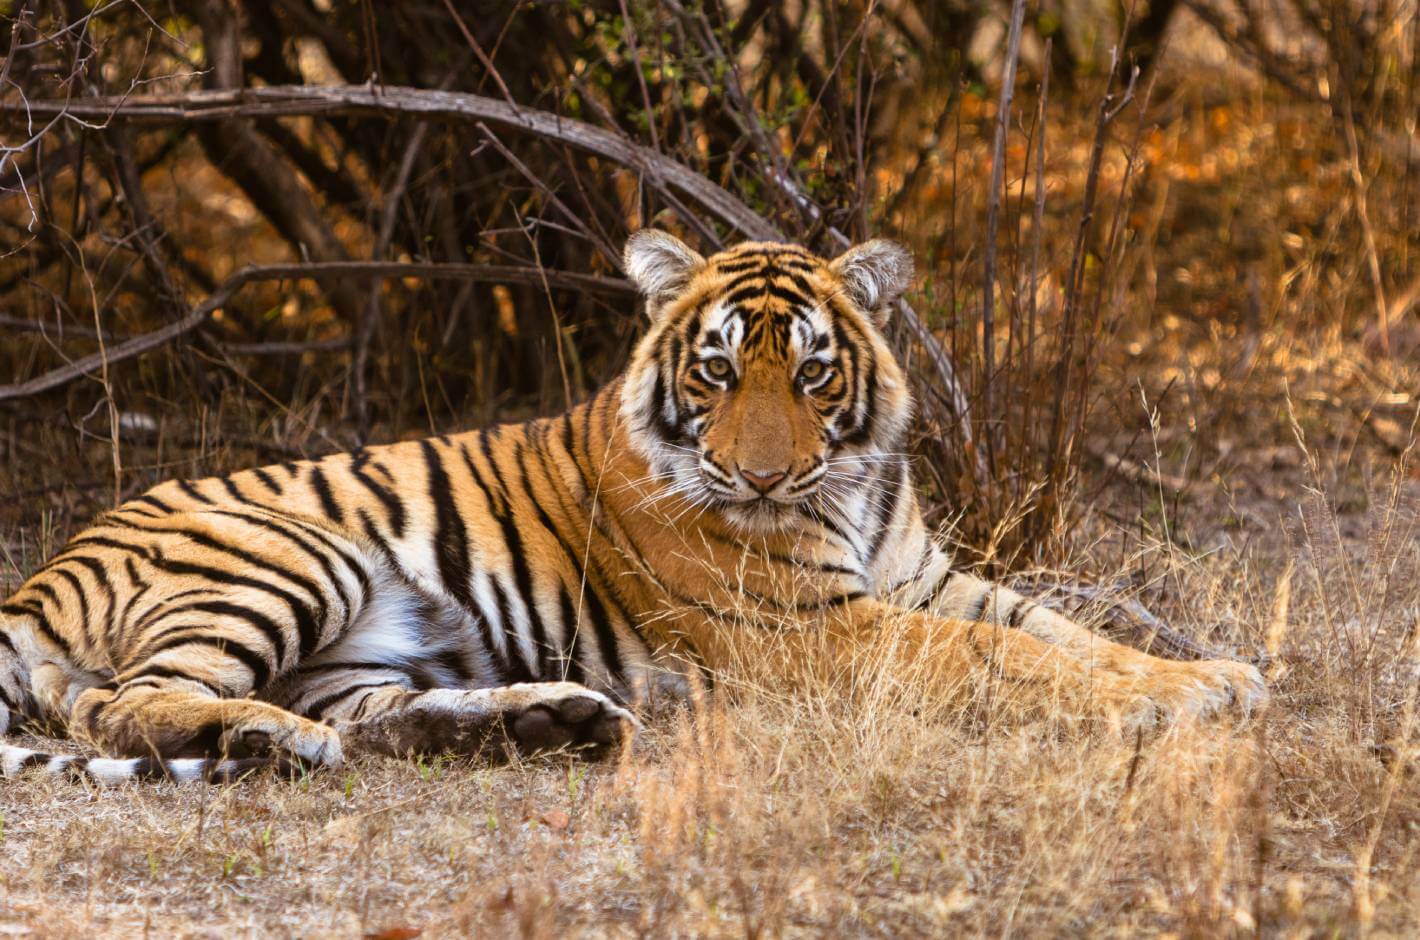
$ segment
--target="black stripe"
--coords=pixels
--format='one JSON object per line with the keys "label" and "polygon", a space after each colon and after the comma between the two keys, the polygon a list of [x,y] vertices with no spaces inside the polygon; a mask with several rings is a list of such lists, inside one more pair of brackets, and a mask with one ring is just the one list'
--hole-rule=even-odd
{"label": "black stripe", "polygon": [[[293,518],[273,515],[257,516],[229,510],[214,510],[215,514],[233,518],[280,535],[292,542],[313,558],[327,576],[331,585],[340,597],[348,613],[353,609],[352,600],[348,595],[329,558],[312,543],[318,543],[340,558],[354,575],[368,594],[369,586],[368,577],[363,567],[335,541],[332,534],[320,528]],[[296,528],[299,532],[291,532],[286,525]]]}
{"label": "black stripe", "polygon": [[33,752],[21,760],[18,765],[18,771],[22,771],[48,763],[51,759],[51,755],[41,752]]}
{"label": "black stripe", "polygon": [[87,594],[80,580],[76,575],[60,566],[56,565],[50,569],[68,583],[76,595],[80,609],[80,616],[79,633],[84,636],[90,623],[90,612]]}
{"label": "black stripe", "polygon": [[[635,633],[636,627],[634,620],[628,612],[626,603],[618,591],[615,581],[607,577],[584,547],[581,553],[572,550],[564,544],[564,550],[574,559],[573,567],[594,591],[605,591],[603,601],[613,609],[609,612],[617,617]],[[569,496],[564,489],[559,487],[554,491],[568,518],[578,518],[576,501],[569,504]],[[583,471],[574,453],[567,454],[581,477]],[[579,554],[587,560],[588,568],[584,571],[576,561]],[[544,464],[545,471],[550,455],[544,450],[539,455]],[[594,514],[589,522],[597,525]],[[586,511],[591,514],[590,507],[582,506]]]}
{"label": "black stripe", "polygon": [[104,629],[104,637],[112,637],[116,626],[114,616],[117,606],[117,598],[106,568],[98,560],[85,555],[69,555],[63,561],[64,563],[73,562],[85,568],[94,579],[96,584],[106,600],[106,609]]}
{"label": "black stripe", "polygon": [[63,614],[65,606],[57,591],[50,585],[44,581],[36,579],[30,586],[30,589],[40,594],[45,598],[51,601],[59,613]]}
{"label": "black stripe", "polygon": [[[516,626],[507,594],[496,575],[489,573],[489,579],[495,595],[495,600],[504,634],[504,644],[506,651],[500,671],[505,674],[508,682],[531,682],[536,678],[531,667],[520,654],[520,647],[516,640]],[[499,649],[490,642],[489,651],[491,656],[497,656]]]}
{"label": "black stripe", "polygon": [[312,464],[310,474],[310,482],[316,493],[326,515],[338,524],[344,524],[344,513],[335,499],[327,477],[318,464]]}
{"label": "black stripe", "polygon": [[164,652],[188,645],[199,645],[214,648],[220,653],[237,660],[247,667],[253,673],[253,688],[257,690],[265,688],[270,678],[270,666],[262,657],[253,650],[227,636],[218,636],[188,633],[180,634],[167,638],[164,642],[147,652],[145,659],[151,659]]}
{"label": "black stripe", "polygon": [[792,606],[794,610],[823,610],[832,609],[848,605],[867,596],[865,592],[859,591],[851,591],[806,603],[797,603]]}
{"label": "black stripe", "polygon": [[[100,546],[130,553],[151,563],[161,556],[150,546],[132,544],[104,536],[88,534],[79,536],[71,540],[60,555],[55,560],[65,558],[74,551],[88,545]],[[151,532],[155,530],[141,528],[133,523],[126,523],[122,527],[132,531]]]}
{"label": "black stripe", "polygon": [[125,592],[125,599],[114,613],[113,617],[115,634],[121,636],[130,612],[138,602],[144,598],[152,588],[152,584],[142,578],[134,561],[130,555],[125,555],[123,560],[126,573],[130,582],[130,589]]}
{"label": "black stripe", "polygon": [[[788,288],[775,281],[768,281],[766,285],[767,294],[791,307],[815,306],[812,297],[812,289],[801,278],[797,278],[802,293]],[[787,276],[791,283],[795,281],[797,276]]]}
{"label": "black stripe", "polygon": [[854,555],[858,555],[857,545],[844,529],[824,512],[810,517],[819,525],[845,544]]}
{"label": "black stripe", "polygon": [[374,519],[364,507],[359,507],[356,511],[357,517],[366,536],[380,552],[392,570],[403,570],[396,555],[392,549],[388,540],[381,531]]}
{"label": "black stripe", "polygon": [[572,495],[579,503],[589,498],[590,492],[584,472],[574,448],[572,417],[573,412],[565,412],[560,416],[559,429],[559,442],[567,458],[571,463],[576,471],[577,479],[572,483],[580,490]]}
{"label": "black stripe", "polygon": [[[22,614],[32,618],[40,631],[52,644],[60,649],[65,657],[70,657],[72,653],[71,648],[67,641],[58,634],[52,626],[41,602],[35,601],[22,604],[8,604],[0,608],[0,612],[12,615],[18,615]],[[32,586],[36,589],[43,588],[48,591],[50,595],[54,595],[53,590],[42,584]]]}
{"label": "black stripe", "polygon": [[283,491],[281,486],[275,478],[263,468],[256,468],[251,471],[264,486],[274,495],[281,495]]}
{"label": "black stripe", "polygon": [[[285,638],[278,623],[263,613],[249,607],[218,598],[214,599],[190,601],[183,604],[158,608],[160,614],[152,620],[150,627],[171,616],[194,612],[229,617],[247,622],[270,641],[274,649],[276,667],[280,669],[287,651]],[[151,658],[151,654],[141,656],[134,652],[128,659],[129,663],[139,664]],[[147,642],[187,627],[177,626],[164,629]],[[140,647],[138,652],[143,652],[144,647]]]}
{"label": "black stripe", "polygon": [[585,673],[577,658],[579,637],[577,615],[571,596],[564,585],[559,588],[559,602],[563,628],[562,633],[568,637],[567,645],[560,652],[562,670],[558,677],[569,681],[585,684]]}
{"label": "black stripe", "polygon": [[678,443],[682,441],[684,436],[680,428],[672,421],[666,417],[666,406],[668,399],[668,394],[664,377],[663,371],[658,367],[652,393],[653,419],[656,429],[667,443]]}
{"label": "black stripe", "polygon": [[[480,434],[483,453],[501,493],[501,507],[495,507],[495,518],[503,532],[519,595],[527,609],[531,636],[536,662],[528,664],[539,678],[547,676],[547,655],[550,648],[545,627],[537,607],[532,573],[521,534],[517,526],[507,484],[494,460],[489,442],[489,434]],[[469,461],[470,469],[476,473],[473,462]]]}
{"label": "black stripe", "polygon": [[200,679],[177,670],[158,665],[146,665],[137,672],[124,678],[120,686],[125,689],[139,682],[145,681],[150,682],[167,679],[172,680],[180,680],[194,683],[206,689],[214,696],[221,696],[221,690]]}
{"label": "black stripe", "polygon": [[964,611],[960,619],[970,622],[980,621],[994,589],[988,586],[981,590],[980,596]]}
{"label": "black stripe", "polygon": [[1028,598],[1019,598],[1009,609],[1005,618],[1005,625],[1011,628],[1019,628],[1036,604]]}
{"label": "black stripe", "polygon": [[935,583],[931,589],[917,604],[914,609],[919,610],[923,610],[929,607],[936,599],[938,595],[945,585],[956,573],[949,566]]}
{"label": "black stripe", "polygon": [[[623,676],[623,666],[613,627],[596,590],[579,560],[575,549],[555,526],[538,499],[530,498],[531,503],[543,528],[557,540],[567,562],[580,581],[587,585],[581,593],[606,666],[612,676],[619,681]],[[524,486],[532,497],[524,449],[519,445],[515,451]],[[575,614],[564,624],[564,631],[572,634],[573,640],[566,654],[571,657],[571,645],[575,645],[575,637],[579,622]],[[544,473],[555,489],[555,482],[547,465],[545,450],[538,450],[537,454]]]}
{"label": "black stripe", "polygon": [[110,513],[106,513],[96,519],[95,524],[102,526],[112,519],[122,515],[132,514],[144,518],[158,519],[163,518],[164,514],[156,510],[135,506],[122,506]]}
{"label": "black stripe", "polygon": [[[436,524],[433,541],[440,577],[446,589],[473,618],[481,633],[488,655],[496,661],[499,657],[486,616],[475,598],[472,584],[473,570],[469,555],[470,547],[466,525],[456,503],[451,481],[441,456],[429,440],[420,442],[428,473],[428,488],[436,510]],[[466,447],[460,443],[459,448],[466,463],[472,468]],[[455,673],[465,675],[461,662]],[[481,486],[475,475],[475,484]]]}
{"label": "black stripe", "polygon": [[386,679],[381,679],[376,681],[366,682],[346,686],[315,701],[301,710],[300,714],[318,720],[323,719],[327,710],[336,704],[358,691],[366,689],[376,689],[394,686],[399,687],[398,683],[393,683]]}
{"label": "black stripe", "polygon": [[193,499],[201,503],[209,505],[215,505],[215,501],[200,491],[191,481],[185,480],[177,480],[176,483],[181,490]]}
{"label": "black stripe", "polygon": [[436,517],[433,544],[441,580],[445,589],[470,612],[477,610],[471,587],[471,569],[467,528],[455,502],[448,474],[443,465],[441,457],[429,440],[420,442],[427,469],[427,490],[435,505]]}
{"label": "black stripe", "polygon": [[767,262],[763,259],[752,257],[744,260],[721,262],[715,266],[715,272],[722,274],[733,274],[747,271],[762,272],[765,268]]}
{"label": "black stripe", "polygon": [[390,526],[396,539],[403,538],[406,524],[406,510],[398,496],[375,481],[364,470],[364,465],[369,459],[367,454],[361,452],[352,462],[350,469],[356,480],[360,483],[384,505],[388,513]]}
{"label": "black stripe", "polygon": [[229,476],[220,478],[220,481],[224,488],[232,498],[241,503],[251,503],[252,501],[242,493],[232,478]]}
{"label": "black stripe", "polygon": [[885,542],[890,529],[890,524],[895,517],[905,493],[908,480],[907,463],[899,458],[894,465],[895,474],[886,500],[869,499],[874,511],[874,534],[869,547],[867,563],[871,566]]}
{"label": "black stripe", "polygon": [[474,675],[469,669],[463,657],[458,649],[450,647],[436,653],[432,661],[454,675],[456,684],[460,687],[464,687],[470,684]]}
{"label": "black stripe", "polygon": [[150,494],[145,494],[139,497],[135,501],[146,503],[165,513],[171,513],[175,510],[158,498]]}

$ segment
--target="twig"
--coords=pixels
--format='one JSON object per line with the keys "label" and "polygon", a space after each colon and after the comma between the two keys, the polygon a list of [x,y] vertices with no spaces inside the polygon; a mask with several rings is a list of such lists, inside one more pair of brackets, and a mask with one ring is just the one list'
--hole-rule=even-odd
{"label": "twig", "polygon": [[983,258],[982,341],[983,366],[982,407],[989,468],[994,468],[996,430],[992,396],[992,387],[995,368],[994,301],[996,247],[1004,172],[1006,141],[1020,49],[1025,0],[1013,0],[1012,10],[993,145],[993,152]]}
{"label": "twig", "polygon": [[205,300],[184,317],[157,330],[133,337],[110,349],[85,357],[24,382],[0,386],[0,402],[31,396],[69,383],[107,365],[112,365],[164,345],[204,325],[214,311],[226,304],[245,285],[256,281],[368,277],[391,278],[414,277],[539,285],[545,282],[553,287],[633,296],[636,288],[628,282],[594,275],[557,271],[540,271],[526,267],[471,264],[345,261],[302,264],[252,266],[242,269],[227,279]]}
{"label": "twig", "polygon": [[[352,340],[346,336],[323,340],[261,341],[255,342],[219,343],[218,347],[224,352],[235,355],[275,356],[292,355],[301,355],[308,352],[342,351],[351,348]],[[132,339],[132,335],[100,332],[91,327],[65,323],[47,324],[42,321],[0,314],[0,329],[22,332],[39,333],[52,341],[65,339],[64,334],[86,339],[102,339],[107,343],[119,343]]]}
{"label": "twig", "polygon": [[1354,190],[1355,208],[1362,232],[1368,270],[1376,306],[1377,328],[1383,353],[1389,358],[1391,351],[1389,306],[1386,298],[1374,230],[1369,216],[1367,198],[1367,185],[1360,163],[1359,148],[1348,81],[1343,70],[1338,70],[1341,80],[1343,125],[1348,151],[1348,166]]}
{"label": "twig", "polygon": [[[1036,119],[1036,156],[1029,275],[1030,294],[1028,298],[1025,336],[1022,346],[1024,353],[1024,375],[1029,381],[1034,375],[1034,356],[1039,308],[1040,276],[1041,264],[1040,259],[1044,225],[1046,160],[1046,116],[1053,48],[1053,39],[1046,38],[1041,69],[1041,79]],[[1023,427],[1034,428],[1035,396],[1028,396],[1025,403]]]}
{"label": "twig", "polygon": [[[357,433],[363,446],[369,430],[368,375],[369,349],[375,326],[380,316],[380,283],[371,283],[367,302],[357,322],[352,341],[354,352],[351,365],[351,374]],[[371,254],[371,261],[383,261],[392,238],[400,201],[408,185],[415,161],[427,132],[428,124],[420,123],[406,146],[393,184],[383,202],[380,226],[376,242]]]}
{"label": "twig", "polygon": [[[1121,49],[1126,44],[1134,9],[1131,1],[1118,44],[1113,48],[1104,92],[1098,108],[1080,216],[1073,245],[1071,261],[1065,284],[1065,296],[1062,317],[1063,348],[1056,366],[1054,407],[1051,422],[1046,471],[1048,479],[1058,480],[1065,470],[1059,463],[1065,430],[1065,405],[1070,385],[1078,328],[1077,321],[1088,253],[1088,239],[1093,223],[1102,161],[1110,124],[1120,112],[1118,107],[1112,107],[1115,101],[1114,87],[1119,71]],[[1139,71],[1135,68],[1124,91],[1120,107],[1132,100]]]}
{"label": "twig", "polygon": [[621,257],[605,240],[591,231],[582,218],[565,204],[539,176],[502,143],[485,123],[479,121],[477,128],[487,142],[521,175],[532,185],[537,188],[583,237],[591,243],[614,270],[621,270]]}

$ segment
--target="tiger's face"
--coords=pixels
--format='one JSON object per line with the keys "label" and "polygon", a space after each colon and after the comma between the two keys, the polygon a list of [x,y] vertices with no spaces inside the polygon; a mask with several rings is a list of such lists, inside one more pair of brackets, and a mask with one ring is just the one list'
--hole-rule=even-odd
{"label": "tiger's face", "polygon": [[669,234],[648,230],[632,235],[625,252],[626,271],[644,293],[652,327],[635,352],[623,390],[622,413],[635,444],[666,493],[719,511],[731,520],[758,531],[780,528],[828,501],[849,499],[868,472],[874,456],[898,451],[912,408],[904,378],[881,332],[889,306],[908,285],[913,267],[906,250],[888,241],[871,241],[827,262],[792,244],[747,243],[705,259]]}

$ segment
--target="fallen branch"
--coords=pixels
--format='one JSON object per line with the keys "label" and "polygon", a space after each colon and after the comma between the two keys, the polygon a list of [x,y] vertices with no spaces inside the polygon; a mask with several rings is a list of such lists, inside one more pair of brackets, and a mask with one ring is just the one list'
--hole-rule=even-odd
{"label": "fallen branch", "polygon": [[257,281],[367,277],[386,278],[408,277],[502,283],[516,283],[633,296],[636,289],[628,282],[603,276],[511,266],[471,264],[347,261],[322,263],[249,266],[235,273],[183,318],[151,332],[135,336],[107,350],[95,353],[24,382],[0,386],[0,402],[32,396],[68,383],[100,369],[137,356],[168,343],[208,323],[213,312],[227,303],[242,287]]}

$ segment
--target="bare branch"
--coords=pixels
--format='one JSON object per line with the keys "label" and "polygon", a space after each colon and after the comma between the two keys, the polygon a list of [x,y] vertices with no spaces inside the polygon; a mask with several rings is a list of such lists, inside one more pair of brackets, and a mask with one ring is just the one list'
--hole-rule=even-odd
{"label": "bare branch", "polygon": [[345,261],[320,263],[249,266],[229,277],[205,300],[184,317],[157,330],[131,338],[110,349],[102,350],[24,382],[0,386],[0,402],[28,397],[61,386],[100,369],[137,356],[182,337],[208,323],[213,312],[229,302],[242,287],[257,281],[372,277],[383,278],[420,277],[498,283],[544,284],[559,288],[631,296],[636,293],[634,286],[625,281],[593,275],[522,267],[472,264]]}

